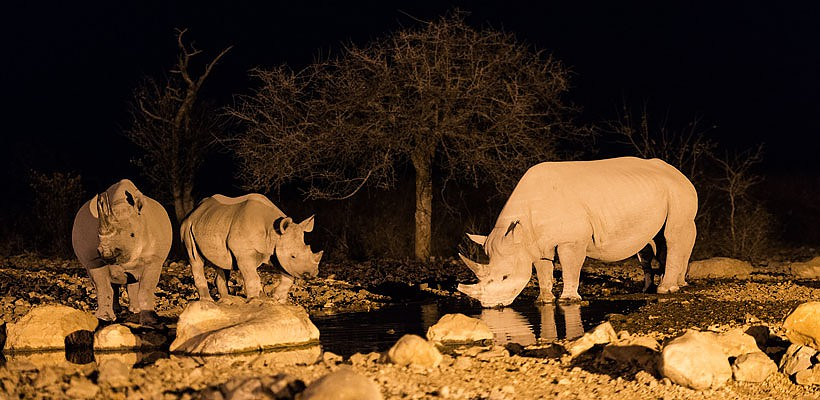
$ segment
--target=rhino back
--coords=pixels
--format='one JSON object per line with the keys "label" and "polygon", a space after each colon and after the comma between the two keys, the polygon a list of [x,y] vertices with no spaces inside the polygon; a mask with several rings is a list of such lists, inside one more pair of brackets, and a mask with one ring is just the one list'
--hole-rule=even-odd
{"label": "rhino back", "polygon": [[[269,256],[273,251],[268,239],[274,221],[280,217],[285,217],[282,212],[263,196],[244,196],[237,198],[231,198],[220,195],[215,195],[202,201],[195,211],[187,219],[197,247],[204,257],[214,264],[222,268],[230,269],[233,263],[232,253],[252,250]],[[266,202],[258,198],[262,197]]]}
{"label": "rhino back", "polygon": [[612,258],[621,259],[633,255],[660,231],[672,206],[684,213],[690,213],[693,219],[697,208],[697,195],[690,181],[677,170],[664,162],[656,159],[648,160],[630,157],[594,161],[541,163],[533,167],[523,176],[501,213],[496,229],[516,219],[528,220],[539,241],[551,245],[567,241],[582,240],[592,234],[593,241],[588,252],[591,257],[607,260]]}

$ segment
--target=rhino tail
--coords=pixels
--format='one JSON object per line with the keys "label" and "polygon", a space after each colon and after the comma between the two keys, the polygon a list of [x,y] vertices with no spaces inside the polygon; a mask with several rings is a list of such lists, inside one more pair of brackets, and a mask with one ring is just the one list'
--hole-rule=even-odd
{"label": "rhino tail", "polygon": [[193,262],[200,261],[199,253],[198,252],[194,234],[193,229],[193,225],[188,219],[184,219],[181,228],[181,239],[184,245],[189,258],[189,261],[193,263]]}

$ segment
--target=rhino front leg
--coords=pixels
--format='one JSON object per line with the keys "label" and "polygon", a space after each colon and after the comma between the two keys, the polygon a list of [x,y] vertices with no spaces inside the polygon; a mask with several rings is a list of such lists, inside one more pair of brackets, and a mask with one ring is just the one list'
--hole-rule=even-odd
{"label": "rhino front leg", "polygon": [[113,308],[114,300],[114,291],[110,279],[110,273],[107,266],[104,266],[88,270],[89,276],[94,286],[97,298],[97,310],[94,316],[103,321],[112,322],[116,320],[116,315]]}
{"label": "rhino front leg", "polygon": [[285,274],[280,274],[280,281],[278,285],[274,290],[271,296],[276,302],[283,304],[287,302],[288,298],[288,293],[294,282],[293,278]]}
{"label": "rhino front leg", "polygon": [[552,292],[554,280],[553,277],[554,265],[552,260],[545,259],[541,259],[534,262],[539,285],[539,295],[536,300],[536,304],[545,304],[553,302],[555,298]]}
{"label": "rhino front leg", "polygon": [[141,310],[137,300],[139,297],[139,282],[133,282],[126,285],[126,289],[129,299],[129,311],[133,313],[137,313]]}
{"label": "rhino front leg", "polygon": [[155,292],[160,278],[163,260],[153,260],[146,261],[138,279],[137,302],[139,309],[139,313],[140,325],[149,326],[155,326],[159,324],[158,316],[155,311]]}
{"label": "rhino front leg", "polygon": [[260,297],[260,294],[265,295],[262,291],[261,281],[257,269],[261,264],[262,262],[259,257],[251,256],[243,256],[236,259],[238,268],[243,277],[246,295],[248,299]]}
{"label": "rhino front leg", "polygon": [[559,245],[557,249],[558,254],[562,268],[563,289],[559,301],[566,302],[577,302],[581,301],[581,297],[578,292],[581,268],[586,257],[587,242],[582,243],[570,243]]}

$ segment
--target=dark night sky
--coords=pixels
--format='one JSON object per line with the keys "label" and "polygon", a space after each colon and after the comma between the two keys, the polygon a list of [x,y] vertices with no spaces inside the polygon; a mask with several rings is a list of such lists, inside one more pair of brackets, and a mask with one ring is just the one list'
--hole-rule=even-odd
{"label": "dark night sky", "polygon": [[231,93],[247,92],[252,82],[246,77],[249,68],[287,63],[298,69],[322,50],[327,51],[350,39],[358,44],[414,22],[408,15],[429,21],[456,6],[472,13],[468,21],[474,28],[488,25],[516,33],[518,39],[555,54],[575,71],[572,100],[585,108],[582,120],[593,123],[612,116],[624,97],[637,105],[646,100],[659,114],[669,112],[673,121],[687,122],[696,116],[717,127],[709,133],[728,147],[745,147],[760,141],[767,143],[766,168],[771,171],[820,173],[820,163],[816,160],[820,115],[820,7],[814,2],[740,1],[736,2],[496,1],[460,2],[456,1],[356,2],[302,0],[289,2],[273,1],[199,1],[13,2],[4,6],[1,21],[3,95],[2,158],[3,180],[17,181],[28,168],[79,172],[101,189],[120,176],[134,174],[128,161],[134,150],[120,135],[131,91],[143,75],[159,76],[172,65],[175,55],[174,28],[189,28],[188,37],[211,56],[229,44],[236,47],[214,72],[207,89],[226,100]]}

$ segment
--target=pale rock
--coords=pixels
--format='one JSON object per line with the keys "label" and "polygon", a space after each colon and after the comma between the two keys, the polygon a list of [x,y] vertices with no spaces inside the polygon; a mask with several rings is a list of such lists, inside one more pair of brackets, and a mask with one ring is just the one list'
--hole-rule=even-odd
{"label": "pale rock", "polygon": [[469,343],[480,342],[493,339],[493,334],[488,325],[480,319],[476,318],[472,318],[460,313],[454,314],[447,314],[440,318],[438,322],[434,325],[429,327],[426,336],[428,340],[443,343]]}
{"label": "pale rock", "polygon": [[797,279],[816,279],[820,278],[820,255],[810,260],[805,262],[794,262],[789,265],[789,269],[792,276]]}
{"label": "pale rock", "polygon": [[501,346],[493,346],[486,350],[478,354],[474,357],[480,361],[487,361],[494,358],[500,358],[509,357],[509,351],[505,347]]}
{"label": "pale rock", "polygon": [[457,370],[465,370],[469,369],[473,366],[473,362],[471,358],[463,356],[455,358],[455,359],[451,367]]}
{"label": "pale rock", "polygon": [[337,365],[343,362],[343,357],[332,352],[327,351],[322,353],[322,361],[326,366],[332,367]]}
{"label": "pale rock", "polygon": [[659,371],[662,376],[668,378],[676,384],[698,390],[716,389],[723,386],[732,376],[732,370],[727,357],[722,346],[715,340],[714,335],[708,335],[697,331],[689,330],[681,336],[674,339],[665,345],[662,350]]}
{"label": "pale rock", "polygon": [[72,377],[69,386],[65,393],[69,398],[78,399],[88,399],[95,398],[99,392],[99,387],[84,377]]}
{"label": "pale rock", "polygon": [[16,323],[10,324],[7,329],[7,336],[4,350],[10,351],[29,350],[51,350],[64,349],[66,337],[80,331],[93,332],[98,324],[97,318],[92,314],[69,307],[60,305],[42,305],[32,309]]}
{"label": "pale rock", "polygon": [[732,371],[734,379],[738,381],[760,383],[767,379],[769,375],[777,371],[777,366],[774,361],[761,351],[744,354],[736,358],[732,365]]}
{"label": "pale rock", "polygon": [[351,367],[341,367],[336,371],[322,377],[310,384],[300,396],[300,400],[382,400],[383,396],[377,384],[367,377],[355,372]]}
{"label": "pale rock", "polygon": [[794,375],[795,382],[800,385],[815,385],[820,384],[820,368],[816,365],[809,369],[802,370],[798,372]]}
{"label": "pale rock", "polygon": [[620,338],[616,341],[609,344],[604,347],[601,354],[601,359],[615,361],[622,364],[632,365],[637,367],[652,374],[657,373],[657,368],[661,347],[657,340],[651,337],[645,336],[623,336],[619,335]]}
{"label": "pale rock", "polygon": [[115,358],[111,358],[101,362],[98,365],[99,374],[97,380],[99,384],[106,384],[114,388],[120,388],[130,385],[130,373],[131,369],[129,365]]}
{"label": "pale rock", "polygon": [[722,333],[708,332],[700,332],[705,335],[711,335],[722,348],[727,357],[737,357],[744,354],[757,352],[761,351],[757,344],[755,338],[745,332],[744,328],[737,328]]}
{"label": "pale rock", "polygon": [[797,344],[791,344],[781,359],[779,368],[779,370],[787,375],[792,375],[796,373],[810,368],[813,363],[812,359],[817,353],[817,351],[811,347]]}
{"label": "pale rock", "polygon": [[270,300],[253,299],[246,303],[217,303],[206,301],[190,302],[178,319],[177,335],[170,347],[171,352],[203,355],[236,353],[304,345],[319,342],[319,332],[315,325],[311,322],[305,309],[296,305],[279,304]]}
{"label": "pale rock", "polygon": [[783,328],[787,337],[792,344],[797,344],[810,346],[816,350],[820,350],[820,301],[813,301],[804,303],[798,306],[788,315],[783,324]]}
{"label": "pale rock", "polygon": [[607,344],[618,340],[618,336],[609,322],[604,322],[593,329],[585,333],[579,338],[567,344],[565,347],[571,358],[574,358],[590,349],[596,345],[601,344]]}
{"label": "pale rock", "polygon": [[139,340],[128,327],[121,324],[112,324],[101,329],[94,334],[94,349],[98,351],[101,350],[118,350],[135,349],[139,348]]}
{"label": "pale rock", "polygon": [[687,279],[708,279],[712,278],[725,279],[729,278],[734,279],[749,279],[752,272],[752,267],[749,262],[725,257],[717,257],[704,260],[690,262],[687,274]]}
{"label": "pale rock", "polygon": [[426,340],[417,335],[410,334],[406,334],[399,339],[388,351],[387,358],[391,363],[403,366],[414,365],[424,367],[437,367],[441,362],[443,357],[433,343]]}

